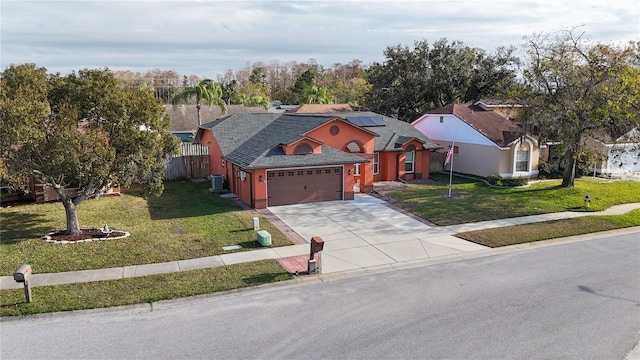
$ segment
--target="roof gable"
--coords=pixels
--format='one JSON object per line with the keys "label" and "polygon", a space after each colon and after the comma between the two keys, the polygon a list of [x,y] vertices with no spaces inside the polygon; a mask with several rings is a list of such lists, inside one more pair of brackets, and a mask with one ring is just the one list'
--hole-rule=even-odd
{"label": "roof gable", "polygon": [[522,136],[523,132],[522,128],[515,122],[506,118],[490,109],[485,109],[477,105],[467,104],[453,104],[432,111],[427,114],[452,114],[491,141],[501,147],[505,147]]}

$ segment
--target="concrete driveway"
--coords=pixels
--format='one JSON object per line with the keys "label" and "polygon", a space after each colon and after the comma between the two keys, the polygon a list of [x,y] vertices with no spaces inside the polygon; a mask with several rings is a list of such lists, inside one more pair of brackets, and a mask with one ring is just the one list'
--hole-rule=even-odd
{"label": "concrete driveway", "polygon": [[452,236],[453,230],[442,227],[432,227],[387,206],[385,201],[366,194],[357,194],[354,201],[335,201],[268,207],[270,211],[297,233],[309,242],[313,236],[320,236],[325,242],[324,249],[321,254],[320,269],[323,274],[362,269],[385,267],[401,264],[408,264],[440,257],[449,257],[480,250],[487,249],[487,247],[463,240]]}

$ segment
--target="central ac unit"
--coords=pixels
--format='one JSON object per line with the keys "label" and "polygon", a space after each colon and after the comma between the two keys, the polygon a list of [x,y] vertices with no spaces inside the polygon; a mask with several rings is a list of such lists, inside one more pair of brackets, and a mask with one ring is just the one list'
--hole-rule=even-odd
{"label": "central ac unit", "polygon": [[213,174],[215,175],[210,175],[211,183],[211,190],[223,190],[224,184],[224,175],[220,174]]}

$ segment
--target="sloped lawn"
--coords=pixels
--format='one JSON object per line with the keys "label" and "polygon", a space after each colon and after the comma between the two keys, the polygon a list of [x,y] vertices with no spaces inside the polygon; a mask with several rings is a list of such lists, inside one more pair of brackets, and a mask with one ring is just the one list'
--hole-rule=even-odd
{"label": "sloped lawn", "polygon": [[130,232],[131,236],[125,239],[61,245],[46,243],[41,237],[51,231],[65,228],[64,208],[60,203],[36,204],[4,208],[0,210],[2,221],[0,231],[0,275],[11,275],[20,264],[31,263],[35,273],[58,272],[146,264],[218,255],[224,253],[223,246],[241,244],[244,248],[238,251],[249,251],[260,246],[256,241],[252,218],[259,217],[261,228],[270,232],[274,246],[291,245],[290,239],[254,211],[244,210],[231,200],[221,198],[208,190],[209,182],[195,183],[188,181],[165,182],[165,192],[161,197],[147,199],[142,196],[140,186],[123,190],[123,196],[86,200],[79,205],[78,216],[82,228],[95,227],[101,228],[106,224],[112,229]]}
{"label": "sloped lawn", "polygon": [[[393,204],[441,226],[506,218],[566,211],[600,211],[617,204],[640,202],[640,182],[626,181],[613,181],[587,177],[576,179],[574,188],[562,188],[560,180],[537,182],[526,187],[510,188],[499,188],[491,187],[481,181],[457,176],[453,176],[452,197],[448,198],[449,176],[443,173],[432,176],[438,181],[408,184],[408,189],[391,191],[384,194]],[[587,194],[592,199],[588,209],[584,207],[584,199]]]}

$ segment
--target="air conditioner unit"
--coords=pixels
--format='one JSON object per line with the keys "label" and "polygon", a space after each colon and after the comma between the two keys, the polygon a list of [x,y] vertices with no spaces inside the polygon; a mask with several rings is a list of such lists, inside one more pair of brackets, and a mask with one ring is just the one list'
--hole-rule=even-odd
{"label": "air conditioner unit", "polygon": [[215,175],[210,175],[211,183],[211,190],[222,190],[224,186],[224,175],[220,174],[213,174]]}

